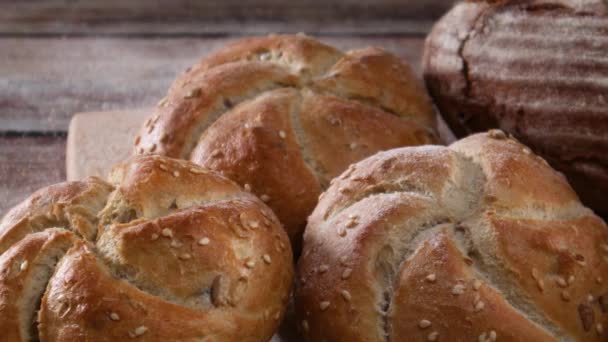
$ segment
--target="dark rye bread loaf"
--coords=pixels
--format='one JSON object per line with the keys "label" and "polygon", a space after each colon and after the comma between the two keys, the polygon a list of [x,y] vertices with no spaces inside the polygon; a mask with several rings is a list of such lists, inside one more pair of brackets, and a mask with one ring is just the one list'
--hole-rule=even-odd
{"label": "dark rye bread loaf", "polygon": [[457,5],[437,23],[427,39],[423,64],[426,83],[440,110],[457,136],[463,136],[492,128],[500,128],[512,134],[548,160],[550,164],[567,175],[570,182],[586,204],[602,215],[608,215],[608,97],[608,23],[607,4],[601,1],[505,1],[496,3],[482,2],[464,2]]}

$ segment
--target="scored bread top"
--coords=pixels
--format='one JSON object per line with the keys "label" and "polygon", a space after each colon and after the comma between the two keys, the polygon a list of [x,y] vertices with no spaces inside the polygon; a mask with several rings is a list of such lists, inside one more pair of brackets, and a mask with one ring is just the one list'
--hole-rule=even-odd
{"label": "scored bread top", "polygon": [[140,337],[147,341],[218,339],[223,340],[266,341],[272,336],[284,314],[293,277],[292,254],[288,238],[272,211],[253,195],[242,190],[232,181],[188,162],[160,156],[145,155],[136,157],[114,168],[107,183],[97,178],[59,184],[40,190],[7,214],[0,225],[0,327],[15,341],[85,340],[108,341]]}
{"label": "scored bread top", "polygon": [[377,48],[366,48],[345,53],[303,35],[275,35],[239,40],[203,59],[175,81],[167,95],[158,105],[155,113],[145,124],[135,142],[135,152],[140,153],[155,153],[186,159],[222,173],[259,196],[273,209],[284,225],[293,242],[297,245],[307,217],[315,206],[318,196],[332,178],[342,172],[350,164],[381,150],[401,146],[423,144],[436,141],[434,113],[428,96],[410,68],[393,55]]}
{"label": "scored bread top", "polygon": [[352,166],[332,183],[311,216],[304,237],[303,252],[298,265],[298,278],[295,299],[300,328],[309,341],[338,341],[459,340],[601,341],[606,339],[608,323],[608,229],[605,223],[581,204],[563,176],[550,168],[543,159],[499,130],[468,137],[447,147],[435,146],[401,148],[379,153]]}

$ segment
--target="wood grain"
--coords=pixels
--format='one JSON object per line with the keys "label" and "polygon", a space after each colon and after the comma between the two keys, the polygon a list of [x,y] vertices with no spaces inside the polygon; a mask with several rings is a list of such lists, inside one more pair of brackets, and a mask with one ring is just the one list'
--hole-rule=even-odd
{"label": "wood grain", "polygon": [[27,197],[33,192],[42,187],[65,180],[65,145],[66,139],[63,135],[53,137],[0,137],[0,216],[4,215],[7,210]]}
{"label": "wood grain", "polygon": [[[403,32],[402,22],[414,23],[435,20],[449,8],[455,0],[404,1],[400,0],[300,0],[296,1],[274,0],[243,1],[239,0],[208,0],[204,1],[188,0],[162,1],[134,0],[129,1],[117,0],[98,1],[94,0],[4,0],[0,8],[0,33],[19,34],[50,34],[174,34],[242,33],[244,26],[273,26],[282,32],[296,30],[350,33],[355,32],[375,32],[383,27],[391,27],[392,32]],[[408,24],[410,29],[418,26]]]}
{"label": "wood grain", "polygon": [[[164,94],[175,77],[202,56],[236,38],[232,37],[202,38],[121,38],[107,37],[101,38],[82,37],[65,39],[57,38],[0,38],[0,103],[2,114],[0,118],[0,131],[57,132],[66,132],[73,113],[88,111],[103,111],[152,107]],[[396,37],[321,37],[322,41],[344,49],[348,49],[372,45],[384,48],[396,54],[409,63],[419,72],[419,64],[423,41],[421,37],[400,36]]]}

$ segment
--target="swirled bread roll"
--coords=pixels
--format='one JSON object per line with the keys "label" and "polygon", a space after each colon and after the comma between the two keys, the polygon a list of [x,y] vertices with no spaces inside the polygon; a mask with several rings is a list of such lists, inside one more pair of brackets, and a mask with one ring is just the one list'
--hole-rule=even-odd
{"label": "swirled bread roll", "polygon": [[310,217],[304,236],[303,251],[298,267],[298,283],[295,296],[300,328],[309,341],[605,341],[608,333],[608,228],[604,222],[581,204],[564,177],[525,147],[500,131],[470,136],[447,147],[437,146],[410,147],[381,152],[354,165],[333,182]]}
{"label": "swirled bread roll", "polygon": [[176,80],[165,98],[159,103],[155,113],[145,124],[135,142],[136,153],[154,153],[190,160],[207,168],[218,171],[256,194],[272,208],[283,224],[297,250],[307,217],[315,206],[318,196],[332,178],[344,171],[349,165],[378,151],[401,146],[419,145],[436,141],[435,118],[430,100],[423,87],[410,68],[395,56],[377,48],[365,48],[344,53],[303,35],[281,35],[249,38],[234,42],[205,58]]}
{"label": "swirled bread roll", "polygon": [[288,238],[272,211],[257,198],[228,179],[190,163],[159,156],[137,156],[116,167],[108,183],[96,178],[54,185],[40,190],[8,213],[0,223],[0,329],[3,338],[12,341],[121,341],[134,339],[152,341],[268,341],[278,326],[285,311],[293,276],[292,255]]}

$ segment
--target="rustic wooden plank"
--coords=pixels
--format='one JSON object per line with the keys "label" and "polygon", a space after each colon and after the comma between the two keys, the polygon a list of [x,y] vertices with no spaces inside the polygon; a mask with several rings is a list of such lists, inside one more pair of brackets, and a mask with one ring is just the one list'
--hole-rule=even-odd
{"label": "rustic wooden plank", "polygon": [[191,0],[157,1],[137,0],[133,1],[113,0],[100,1],[96,0],[4,0],[0,6],[0,33],[83,33],[144,34],[242,32],[244,23],[264,22],[268,25],[277,25],[282,27],[280,31],[297,29],[308,31],[320,28],[328,32],[348,32],[365,30],[367,25],[361,25],[362,20],[376,22],[373,26],[377,29],[387,25],[402,30],[401,22],[416,21],[431,21],[436,19],[452,5],[455,0],[418,0],[414,1],[390,0],[305,0],[295,1],[273,0],[257,0],[244,2],[240,0],[211,0],[201,1]]}
{"label": "rustic wooden plank", "polygon": [[[0,131],[18,131],[41,132],[66,131],[71,117],[74,113],[88,111],[102,111],[152,107],[162,96],[174,78],[187,67],[206,54],[236,38],[160,38],[156,39],[134,38],[98,38],[83,37],[66,39],[56,38],[0,38],[0,107]],[[387,37],[321,37],[323,41],[343,49],[348,49],[372,45],[384,48],[396,54],[411,64],[419,73],[419,62],[423,41],[421,37],[391,36]]]}
{"label": "rustic wooden plank", "polygon": [[65,136],[56,136],[54,137],[0,137],[0,216],[4,215],[7,210],[24,199],[39,188],[65,180]]}

